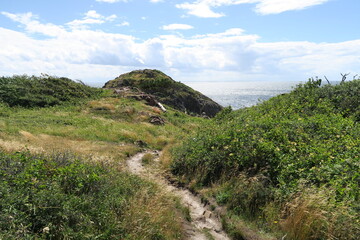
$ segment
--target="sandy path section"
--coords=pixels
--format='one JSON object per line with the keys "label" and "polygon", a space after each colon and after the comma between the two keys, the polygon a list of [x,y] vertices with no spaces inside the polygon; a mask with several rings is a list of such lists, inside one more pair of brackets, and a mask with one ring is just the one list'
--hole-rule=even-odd
{"label": "sandy path section", "polygon": [[[163,189],[167,192],[171,193],[181,199],[181,203],[185,206],[189,208],[190,214],[192,220],[191,223],[186,224],[185,228],[187,239],[192,240],[204,240],[208,239],[221,240],[231,240],[223,230],[221,222],[218,216],[209,210],[210,209],[202,204],[200,199],[188,190],[173,185],[163,177],[157,174],[149,168],[144,167],[142,164],[142,159],[146,152],[144,152],[136,154],[127,160],[127,167],[130,172],[143,178],[146,178],[160,185],[161,189]],[[148,153],[154,153],[152,152],[147,152]]]}

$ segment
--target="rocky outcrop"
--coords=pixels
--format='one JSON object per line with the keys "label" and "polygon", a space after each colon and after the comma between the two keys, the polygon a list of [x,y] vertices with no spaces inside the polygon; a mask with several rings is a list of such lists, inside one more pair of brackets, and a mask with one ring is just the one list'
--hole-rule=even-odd
{"label": "rocky outcrop", "polygon": [[104,86],[104,88],[115,89],[129,88],[135,89],[139,89],[140,91],[155,97],[158,102],[165,104],[174,108],[190,114],[201,115],[206,115],[213,118],[222,108],[221,106],[209,98],[197,91],[182,83],[175,81],[170,77],[158,70],[144,69],[146,70],[138,70],[123,74],[113,80],[107,82]]}
{"label": "rocky outcrop", "polygon": [[114,89],[113,93],[122,97],[124,97],[134,99],[139,101],[143,100],[147,103],[145,104],[152,106],[157,107],[163,111],[164,112],[166,112],[166,110],[164,106],[159,102],[157,100],[155,96],[142,92],[139,89],[130,87],[122,87],[118,88],[114,88]]}

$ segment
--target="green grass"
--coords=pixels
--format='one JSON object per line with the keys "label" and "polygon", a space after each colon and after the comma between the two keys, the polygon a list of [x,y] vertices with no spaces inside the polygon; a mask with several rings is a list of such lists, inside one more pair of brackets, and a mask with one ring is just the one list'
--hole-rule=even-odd
{"label": "green grass", "polygon": [[0,104],[0,122],[2,125],[0,132],[8,135],[19,136],[19,131],[27,131],[34,135],[41,134],[63,137],[74,140],[79,140],[98,141],[120,143],[133,143],[140,141],[146,143],[148,147],[159,149],[163,148],[167,144],[172,143],[178,139],[184,134],[184,129],[193,127],[192,123],[199,125],[204,120],[200,118],[190,118],[182,114],[176,117],[176,112],[170,111],[162,115],[164,119],[168,120],[166,126],[156,126],[149,123],[148,120],[151,115],[158,115],[152,108],[134,100],[120,99],[103,99],[102,102],[113,102],[111,106],[114,107],[114,110],[94,110],[96,104],[101,105],[100,100],[77,106],[61,106],[57,107],[29,109],[9,107]]}
{"label": "green grass", "polygon": [[[0,238],[7,239],[94,239],[181,239],[181,227],[177,217],[187,214],[177,201],[164,195],[152,184],[124,172],[124,160],[144,148],[164,150],[159,161],[195,189],[201,189],[222,204],[228,207],[229,213],[223,220],[232,237],[238,237],[250,234],[244,226],[244,219],[263,231],[272,232],[279,238],[286,234],[289,239],[299,240],[312,239],[356,239],[359,234],[360,130],[360,94],[360,79],[334,86],[326,85],[320,88],[320,81],[312,79],[307,83],[299,86],[290,93],[276,97],[257,106],[236,111],[226,108],[211,120],[191,116],[168,107],[165,113],[140,101],[117,97],[106,91],[88,87],[65,78],[15,76],[0,79],[0,149],[5,150],[0,153]],[[165,125],[160,126],[149,124],[150,116],[159,116],[165,120]],[[74,154],[51,154],[55,150]],[[28,148],[29,152],[19,151]],[[152,162],[150,158],[143,162]]]}
{"label": "green grass", "polygon": [[[214,186],[212,193],[219,203],[227,205],[234,213],[257,223],[270,231],[284,231],[292,239],[356,239],[359,233],[360,165],[360,127],[359,123],[360,79],[334,86],[327,85],[320,88],[320,81],[311,79],[308,83],[299,86],[289,94],[278,96],[257,106],[232,112],[227,108],[216,117],[212,124],[202,128],[197,134],[193,135],[174,151],[173,173],[180,176],[184,181],[195,183],[198,188]],[[308,224],[295,224],[302,221]]]}
{"label": "green grass", "polygon": [[[100,164],[90,164],[78,159],[71,154],[55,153],[51,155],[33,155],[27,152],[9,153],[0,152],[0,239],[179,239],[181,235],[181,226],[176,222],[177,215],[173,212],[174,204],[167,198],[158,196],[158,189],[152,184],[146,182],[137,177],[121,172],[110,170],[111,166]],[[141,207],[137,204],[141,202]]]}
{"label": "green grass", "polygon": [[[0,239],[181,239],[183,233],[181,222],[184,214],[177,199],[166,195],[153,184],[127,173],[125,159],[144,149],[168,149],[204,123],[206,119],[188,116],[169,107],[166,113],[139,101],[113,96],[109,91],[91,88],[64,78],[44,76],[39,77],[15,76],[0,78]],[[167,124],[161,126],[152,125],[148,121],[153,115],[162,117]]]}

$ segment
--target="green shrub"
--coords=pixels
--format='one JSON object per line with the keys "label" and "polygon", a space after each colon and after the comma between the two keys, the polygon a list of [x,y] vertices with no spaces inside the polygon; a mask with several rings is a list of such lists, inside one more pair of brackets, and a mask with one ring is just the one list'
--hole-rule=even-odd
{"label": "green shrub", "polygon": [[98,96],[103,90],[94,88],[87,86],[80,82],[75,82],[67,78],[61,77],[62,78],[45,75],[39,77],[23,75],[15,75],[12,77],[0,77],[0,102],[6,103],[10,106],[33,107],[45,107],[57,105],[68,102],[74,103],[92,97]]}
{"label": "green shrub", "polygon": [[[328,85],[320,87],[320,80],[311,79],[308,83],[300,85],[290,93],[275,97],[257,106],[232,112],[228,110],[223,111],[208,125],[189,138],[173,152],[174,160],[172,167],[172,172],[189,182],[195,181],[197,186],[209,186],[220,183],[222,186],[216,195],[220,203],[227,204],[232,210],[241,215],[250,216],[256,220],[256,216],[264,217],[262,209],[274,201],[278,202],[277,206],[281,207],[284,202],[291,201],[291,195],[299,192],[299,186],[303,184],[308,187],[329,189],[334,195],[335,200],[339,206],[346,202],[347,212],[354,211],[358,213],[357,221],[359,221],[359,211],[358,204],[360,197],[360,137],[359,113],[360,97],[360,79],[334,86]],[[260,177],[267,180],[266,185],[261,181],[254,181]],[[240,176],[246,176],[246,180]]]}
{"label": "green shrub", "polygon": [[[142,201],[142,204],[147,204],[156,209],[156,204],[148,202],[156,193],[153,186],[133,176],[123,173],[113,171],[104,166],[85,163],[68,154],[55,154],[51,156],[31,155],[26,152],[7,154],[0,152],[0,239],[143,239],[165,239],[163,224],[174,222],[168,219],[150,219],[148,225],[145,220],[151,211],[143,205],[142,210],[136,217],[144,219],[140,224],[146,224],[139,227],[138,219],[132,220],[128,212],[135,212],[134,207],[130,209],[134,201]],[[161,206],[162,210],[166,213],[167,209]],[[170,235],[169,238],[175,239],[175,235]],[[179,230],[175,233],[180,236]]]}

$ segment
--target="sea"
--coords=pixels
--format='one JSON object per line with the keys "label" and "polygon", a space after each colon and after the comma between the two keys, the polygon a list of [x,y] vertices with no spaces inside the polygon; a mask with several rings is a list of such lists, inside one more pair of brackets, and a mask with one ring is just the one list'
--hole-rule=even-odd
{"label": "sea", "polygon": [[280,94],[287,93],[302,82],[285,81],[281,82],[267,82],[262,82],[185,82],[185,84],[207,96],[224,107],[231,106],[233,110],[237,109],[253,106],[261,102],[269,99]]}

